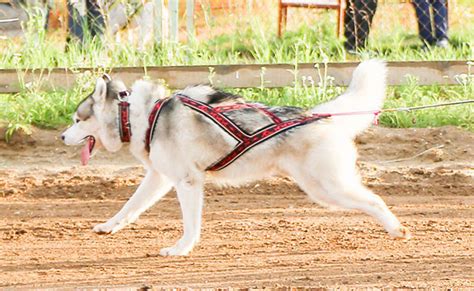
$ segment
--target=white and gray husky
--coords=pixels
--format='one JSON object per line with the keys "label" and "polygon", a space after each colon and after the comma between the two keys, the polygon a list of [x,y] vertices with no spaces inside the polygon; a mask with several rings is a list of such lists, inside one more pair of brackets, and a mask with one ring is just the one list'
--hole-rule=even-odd
{"label": "white and gray husky", "polygon": [[[289,176],[316,202],[324,205],[360,210],[374,217],[392,237],[410,239],[410,233],[388,208],[382,199],[363,185],[356,169],[357,152],[353,142],[354,137],[369,126],[373,120],[373,115],[319,116],[324,118],[314,118],[319,113],[345,112],[381,108],[385,93],[387,70],[384,63],[376,60],[362,62],[354,71],[351,83],[346,92],[332,101],[319,105],[308,111],[293,107],[266,107],[260,104],[248,103],[240,97],[202,85],[188,87],[166,98],[164,87],[145,81],[138,81],[133,85],[129,97],[123,82],[104,77],[97,80],[94,92],[80,103],[73,117],[74,124],[63,133],[62,138],[67,145],[75,145],[86,142],[82,155],[83,163],[87,161],[95,149],[101,146],[112,152],[118,151],[124,142],[124,126],[129,137],[130,149],[134,156],[141,161],[146,169],[146,175],[134,194],[118,213],[107,221],[94,227],[93,232],[112,234],[137,220],[139,216],[173,188],[177,191],[182,213],[184,228],[183,235],[173,246],[161,249],[160,254],[164,256],[188,254],[200,239],[203,202],[203,189],[206,181],[226,185],[237,185],[272,176]],[[261,135],[257,142],[241,146],[257,134]],[[125,120],[119,104],[127,103]],[[230,131],[225,122],[233,124]],[[295,125],[284,128],[283,124]]]}

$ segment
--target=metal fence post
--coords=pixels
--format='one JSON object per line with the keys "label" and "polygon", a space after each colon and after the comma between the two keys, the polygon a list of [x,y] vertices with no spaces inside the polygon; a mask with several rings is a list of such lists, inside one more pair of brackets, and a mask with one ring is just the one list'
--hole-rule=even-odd
{"label": "metal fence post", "polygon": [[160,45],[163,41],[163,29],[162,25],[163,17],[163,13],[162,8],[163,10],[163,0],[154,0],[154,31],[155,43]]}
{"label": "metal fence post", "polygon": [[195,1],[193,0],[187,0],[186,5],[186,22],[187,32],[188,42],[194,41],[195,37],[194,18],[194,13],[195,9],[194,4],[195,6]]}
{"label": "metal fence post", "polygon": [[177,0],[169,0],[168,6],[170,21],[170,41],[177,43],[179,39],[178,31],[179,33],[178,21],[179,13],[178,15],[179,5],[179,1]]}

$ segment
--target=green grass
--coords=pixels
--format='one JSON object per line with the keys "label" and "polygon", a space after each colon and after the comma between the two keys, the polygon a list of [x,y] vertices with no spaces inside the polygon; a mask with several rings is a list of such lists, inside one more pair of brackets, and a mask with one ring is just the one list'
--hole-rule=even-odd
{"label": "green grass", "polygon": [[[83,46],[69,45],[67,53],[57,36],[47,36],[40,28],[40,21],[34,21],[28,25],[25,41],[8,40],[0,45],[0,68],[11,68],[20,69],[66,67],[73,69],[83,67],[96,67],[99,71],[106,67],[129,66],[204,65],[209,64],[318,62],[355,60],[371,58],[381,58],[389,61],[424,60],[474,60],[474,21],[465,21],[465,27],[450,30],[451,47],[447,49],[421,50],[416,33],[396,26],[388,33],[376,32],[371,38],[369,48],[358,57],[346,55],[341,41],[334,36],[334,24],[328,15],[323,12],[318,22],[310,27],[303,25],[284,34],[283,38],[277,38],[269,25],[262,21],[252,20],[240,29],[214,37],[205,41],[198,41],[188,44],[169,44],[141,50],[127,44],[115,45],[110,42],[89,41]],[[28,130],[31,125],[48,128],[64,126],[70,122],[70,116],[79,100],[83,98],[91,88],[94,72],[81,76],[77,86],[69,91],[55,90],[48,92],[39,91],[39,84],[25,84],[23,92],[13,95],[0,95],[0,124],[7,125],[9,135],[18,129]],[[451,100],[474,99],[474,67],[471,75],[465,76],[464,84],[457,86],[419,86],[414,79],[408,85],[389,88],[385,108],[429,104]],[[344,89],[333,85],[331,79],[327,79],[322,84],[297,84],[292,87],[277,89],[261,88],[233,90],[247,98],[272,105],[291,105],[309,107],[334,97],[341,93]],[[474,130],[474,115],[472,104],[439,109],[431,109],[410,113],[398,113],[384,114],[381,118],[382,125],[393,127],[420,127],[454,125]],[[42,16],[35,14],[36,20]]]}

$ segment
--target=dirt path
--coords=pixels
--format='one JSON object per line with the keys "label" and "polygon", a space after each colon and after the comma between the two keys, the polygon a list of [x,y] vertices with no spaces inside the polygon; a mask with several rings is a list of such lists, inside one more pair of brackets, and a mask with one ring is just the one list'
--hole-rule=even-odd
{"label": "dirt path", "polygon": [[165,258],[158,256],[159,249],[172,244],[181,234],[180,214],[175,193],[171,193],[141,217],[137,223],[112,236],[100,236],[92,233],[91,227],[114,214],[130,196],[144,174],[131,156],[99,153],[87,168],[79,166],[78,149],[63,147],[56,139],[57,132],[39,131],[27,143],[0,144],[0,287],[105,287],[109,286],[198,287],[335,287],[343,285],[354,287],[474,287],[474,134],[448,127],[437,129],[418,129],[400,130],[375,128],[358,139],[361,156],[360,168],[366,184],[383,197],[391,209],[413,232],[414,238],[407,242],[393,240],[370,217],[358,212],[328,210],[312,203],[290,180],[276,179],[239,188],[219,189],[207,187],[202,240],[190,256]]}

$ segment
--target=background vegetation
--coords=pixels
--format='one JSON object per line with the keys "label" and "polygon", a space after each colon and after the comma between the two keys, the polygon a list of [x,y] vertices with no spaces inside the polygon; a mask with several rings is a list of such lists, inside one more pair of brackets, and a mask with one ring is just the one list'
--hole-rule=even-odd
{"label": "background vegetation", "polygon": [[[420,60],[474,60],[474,9],[470,0],[460,0],[450,7],[450,47],[446,49],[434,48],[423,49],[418,39],[413,9],[410,4],[379,4],[371,35],[369,47],[358,55],[349,55],[343,50],[342,41],[335,36],[335,13],[305,10],[290,11],[288,29],[281,39],[276,36],[276,7],[263,7],[260,3],[251,11],[227,11],[221,14],[203,10],[202,23],[198,24],[197,37],[194,41],[175,44],[150,45],[141,51],[132,43],[117,43],[106,36],[105,41],[91,40],[82,45],[71,43],[66,47],[63,32],[46,33],[43,28],[44,15],[41,10],[30,10],[31,20],[25,26],[25,36],[20,39],[5,39],[0,45],[0,68],[22,69],[64,67],[72,68],[93,67],[99,69],[118,66],[153,66],[251,63],[281,63],[347,61],[356,61],[369,58],[378,58],[391,61]],[[80,76],[80,80],[75,88],[69,91],[60,90],[45,92],[39,91],[39,84],[23,84],[24,88],[21,93],[10,95],[0,95],[0,125],[8,128],[8,135],[19,129],[28,131],[31,125],[50,128],[65,126],[70,122],[70,115],[78,101],[91,90],[93,78],[96,72],[89,72]],[[419,86],[414,78],[408,85],[390,88],[385,107],[410,106],[474,98],[474,67],[471,73],[463,77],[460,86]],[[333,85],[329,78],[320,84],[296,84],[292,87],[278,89],[258,88],[234,91],[250,99],[273,105],[292,105],[309,107],[340,94],[344,89]],[[474,106],[464,105],[446,108],[425,110],[414,113],[384,114],[381,119],[383,125],[395,127],[416,127],[438,126],[450,124],[474,130]]]}

